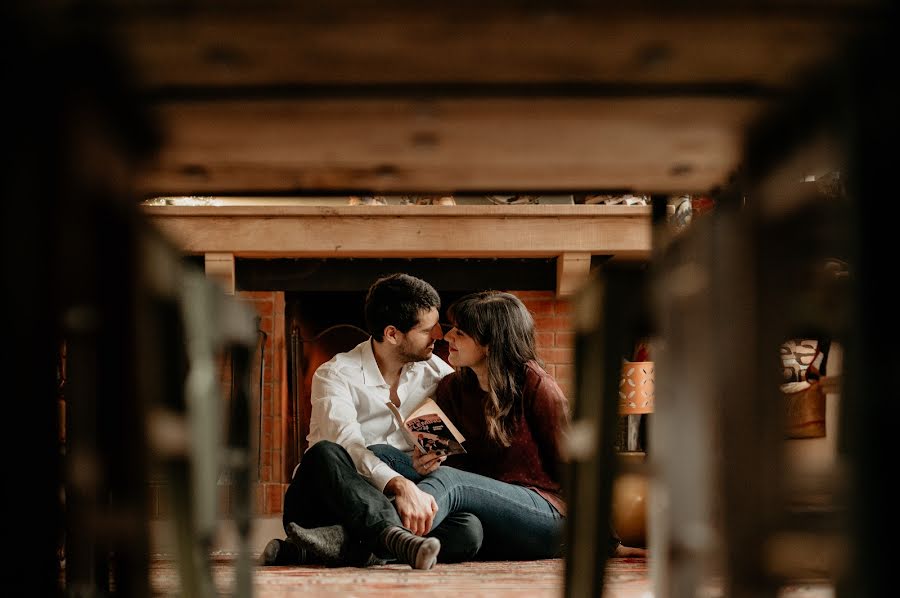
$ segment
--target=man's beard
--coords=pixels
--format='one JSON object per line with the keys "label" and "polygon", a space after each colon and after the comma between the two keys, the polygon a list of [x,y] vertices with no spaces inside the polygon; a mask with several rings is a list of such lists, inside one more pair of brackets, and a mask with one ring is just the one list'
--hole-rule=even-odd
{"label": "man's beard", "polygon": [[405,343],[398,348],[398,354],[404,362],[414,362],[425,361],[431,358],[433,350],[433,346],[429,346],[423,349],[418,353],[413,352],[408,345]]}

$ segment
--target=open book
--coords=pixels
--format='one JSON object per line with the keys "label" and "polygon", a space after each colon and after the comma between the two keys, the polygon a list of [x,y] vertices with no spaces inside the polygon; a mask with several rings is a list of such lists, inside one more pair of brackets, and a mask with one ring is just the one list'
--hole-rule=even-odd
{"label": "open book", "polygon": [[466,440],[445,414],[432,399],[427,399],[404,421],[398,408],[391,402],[387,402],[387,406],[392,412],[399,426],[405,433],[410,443],[419,448],[422,453],[436,453],[442,455],[449,455],[466,452],[461,443]]}

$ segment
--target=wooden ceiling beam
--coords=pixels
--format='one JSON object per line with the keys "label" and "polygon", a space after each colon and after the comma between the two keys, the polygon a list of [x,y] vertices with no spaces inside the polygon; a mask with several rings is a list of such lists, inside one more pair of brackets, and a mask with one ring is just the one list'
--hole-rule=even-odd
{"label": "wooden ceiling beam", "polygon": [[599,2],[485,2],[430,3],[383,1],[213,3],[193,2],[170,11],[163,4],[121,9],[113,23],[139,70],[141,85],[146,89],[337,84],[343,85],[420,83],[550,83],[711,84],[732,83],[778,89],[791,88],[806,69],[829,58],[874,2],[821,2],[803,9],[795,2],[744,3],[726,2],[637,2],[637,8],[611,8]]}
{"label": "wooden ceiling beam", "polygon": [[144,196],[181,194],[198,195],[244,193],[248,194],[367,189],[378,192],[577,190],[625,189],[665,193],[706,191],[725,182],[739,162],[744,127],[760,107],[757,100],[694,98],[489,98],[485,99],[365,99],[247,100],[169,102],[158,105],[157,113],[167,140],[156,162],[141,173],[140,188]]}

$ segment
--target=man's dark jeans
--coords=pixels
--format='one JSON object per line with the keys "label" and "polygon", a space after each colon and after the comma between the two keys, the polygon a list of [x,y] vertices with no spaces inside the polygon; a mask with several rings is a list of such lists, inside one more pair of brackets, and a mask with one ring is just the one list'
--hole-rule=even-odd
{"label": "man's dark jeans", "polygon": [[[389,498],[377,490],[359,475],[347,451],[340,445],[327,441],[320,441],[306,451],[284,497],[283,523],[286,531],[290,521],[306,528],[312,528],[340,524],[344,525],[352,539],[360,542],[379,557],[389,558],[378,545],[377,538],[387,527],[402,526],[399,516]],[[455,562],[471,559],[479,549],[483,538],[481,525],[477,518],[467,513],[460,512],[451,514],[427,536],[441,540],[440,562]]]}

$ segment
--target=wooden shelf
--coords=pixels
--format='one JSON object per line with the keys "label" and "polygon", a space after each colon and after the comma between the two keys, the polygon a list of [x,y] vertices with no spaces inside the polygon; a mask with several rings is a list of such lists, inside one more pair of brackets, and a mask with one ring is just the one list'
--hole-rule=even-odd
{"label": "wooden shelf", "polygon": [[620,259],[648,259],[651,239],[650,207],[592,205],[561,206],[366,206],[320,207],[311,206],[145,207],[142,211],[183,251],[191,255],[225,251],[239,257],[551,257],[567,254],[612,255]]}

